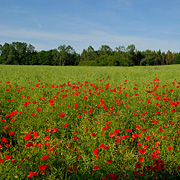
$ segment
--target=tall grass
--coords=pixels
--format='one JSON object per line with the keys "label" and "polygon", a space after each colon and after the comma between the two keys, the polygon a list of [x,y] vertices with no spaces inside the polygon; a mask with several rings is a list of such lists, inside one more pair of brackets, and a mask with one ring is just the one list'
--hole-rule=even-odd
{"label": "tall grass", "polygon": [[168,66],[160,66],[156,68],[150,66],[146,67],[61,67],[39,66],[6,66],[0,65],[0,72],[0,173],[1,179],[118,179],[176,179],[180,178],[180,125],[179,121],[180,111],[180,100],[179,96],[180,92],[180,66],[176,65]]}

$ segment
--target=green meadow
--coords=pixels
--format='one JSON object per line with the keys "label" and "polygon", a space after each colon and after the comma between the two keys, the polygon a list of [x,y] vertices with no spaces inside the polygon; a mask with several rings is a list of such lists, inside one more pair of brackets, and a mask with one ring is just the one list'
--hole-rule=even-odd
{"label": "green meadow", "polygon": [[0,65],[0,179],[71,179],[75,180],[84,179],[112,179],[132,179],[136,180],[145,179],[180,179],[180,174],[180,77],[180,65],[158,66],[109,67],[57,66],[22,66]]}

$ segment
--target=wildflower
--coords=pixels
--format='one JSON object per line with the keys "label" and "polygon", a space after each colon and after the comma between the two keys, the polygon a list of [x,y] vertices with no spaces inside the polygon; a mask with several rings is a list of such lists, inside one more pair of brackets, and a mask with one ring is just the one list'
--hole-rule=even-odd
{"label": "wildflower", "polygon": [[11,129],[7,126],[5,126],[3,130],[8,130]]}
{"label": "wildflower", "polygon": [[29,143],[26,143],[25,148],[32,146],[33,146],[35,145],[31,142],[27,142]]}
{"label": "wildflower", "polygon": [[0,158],[0,163],[3,163],[4,161],[4,160]]}
{"label": "wildflower", "polygon": [[139,150],[138,149],[139,153],[145,154],[147,152],[144,150]]}
{"label": "wildflower", "polygon": [[6,138],[2,138],[1,141],[5,143],[7,143],[8,142]]}
{"label": "wildflower", "polygon": [[143,158],[139,158],[137,159],[141,162],[143,162]]}
{"label": "wildflower", "polygon": [[12,157],[12,155],[6,155],[5,158],[7,160],[11,159]]}
{"label": "wildflower", "polygon": [[96,166],[92,169],[95,170],[99,170],[99,166]]}
{"label": "wildflower", "polygon": [[106,165],[107,164],[112,164],[111,160],[107,159]]}
{"label": "wildflower", "polygon": [[45,155],[41,158],[43,161],[48,160],[49,156],[50,155]]}
{"label": "wildflower", "polygon": [[32,138],[33,137],[29,134],[28,134],[24,136],[24,138],[26,141]]}
{"label": "wildflower", "polygon": [[120,175],[113,174],[111,171],[110,176],[111,180],[117,179],[119,176]]}
{"label": "wildflower", "polygon": [[69,124],[65,123],[64,128],[67,128],[68,130],[68,125]]}
{"label": "wildflower", "polygon": [[112,137],[115,135],[113,133],[109,133],[109,136]]}
{"label": "wildflower", "polygon": [[169,146],[168,149],[172,149],[172,146]]}
{"label": "wildflower", "polygon": [[9,134],[9,136],[12,136],[16,134],[12,131],[10,131]]}
{"label": "wildflower", "polygon": [[73,168],[71,167],[70,167],[66,170],[69,171]]}
{"label": "wildflower", "polygon": [[34,132],[34,137],[37,138],[38,137],[38,133],[36,132]]}
{"label": "wildflower", "polygon": [[29,172],[29,173],[28,177],[33,177],[37,175],[37,171],[33,172]]}
{"label": "wildflower", "polygon": [[142,167],[142,163],[136,163],[136,168],[141,168]]}
{"label": "wildflower", "polygon": [[73,167],[74,171],[77,171],[77,167],[75,166]]}
{"label": "wildflower", "polygon": [[113,131],[114,134],[118,134],[119,132],[119,130],[117,130]]}
{"label": "wildflower", "polygon": [[40,112],[41,110],[41,108],[37,108],[37,112]]}

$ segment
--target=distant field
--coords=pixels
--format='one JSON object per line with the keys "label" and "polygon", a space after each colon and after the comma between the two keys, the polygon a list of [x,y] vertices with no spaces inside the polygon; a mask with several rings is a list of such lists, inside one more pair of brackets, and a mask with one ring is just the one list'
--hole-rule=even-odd
{"label": "distant field", "polygon": [[159,66],[155,67],[150,66],[140,67],[73,67],[35,66],[10,66],[0,65],[0,179],[95,179],[180,179],[180,173],[180,75],[180,65]]}
{"label": "distant field", "polygon": [[69,66],[71,67],[65,66],[66,67],[58,66],[22,66],[0,65],[0,78],[5,81],[8,80],[12,80],[12,83],[18,82],[19,83],[27,83],[27,81],[34,81],[41,79],[41,81],[55,82],[60,83],[68,81],[72,81],[73,82],[90,80],[93,81],[97,78],[102,78],[107,76],[111,76],[110,80],[117,84],[126,79],[130,79],[135,78],[138,80],[143,80],[145,81],[154,77],[156,73],[159,76],[157,77],[172,81],[174,77],[178,78],[180,74],[180,65],[158,66],[157,67],[151,66],[144,66],[136,67],[138,66],[130,67],[85,67]]}

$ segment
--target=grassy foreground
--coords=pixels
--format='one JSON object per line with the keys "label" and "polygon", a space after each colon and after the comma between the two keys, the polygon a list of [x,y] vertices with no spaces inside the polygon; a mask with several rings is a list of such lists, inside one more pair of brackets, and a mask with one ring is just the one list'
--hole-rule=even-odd
{"label": "grassy foreground", "polygon": [[180,65],[153,67],[62,67],[38,66],[6,66],[0,65],[0,179],[105,179],[180,179],[180,173],[180,96]]}

